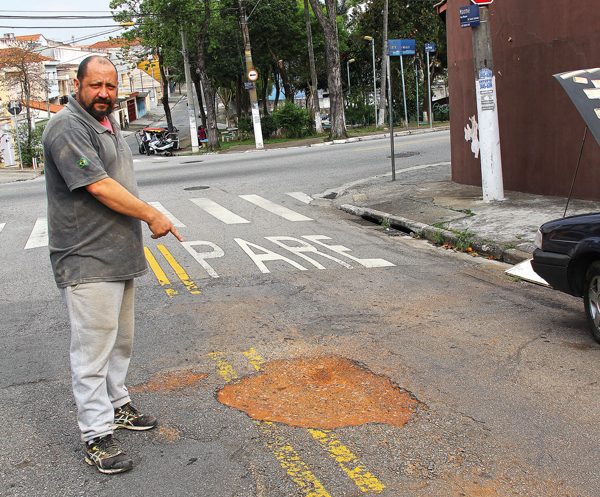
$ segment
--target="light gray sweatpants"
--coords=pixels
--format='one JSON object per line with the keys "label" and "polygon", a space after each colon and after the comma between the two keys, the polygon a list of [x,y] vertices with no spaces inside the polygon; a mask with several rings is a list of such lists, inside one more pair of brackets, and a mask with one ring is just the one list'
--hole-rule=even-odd
{"label": "light gray sweatpants", "polygon": [[125,382],[132,351],[134,332],[134,280],[129,281],[84,283],[60,289],[67,306],[71,327],[70,360],[71,364],[72,386],[78,412],[77,416],[82,438],[85,442],[97,437],[113,433],[114,409],[128,403],[130,399]]}

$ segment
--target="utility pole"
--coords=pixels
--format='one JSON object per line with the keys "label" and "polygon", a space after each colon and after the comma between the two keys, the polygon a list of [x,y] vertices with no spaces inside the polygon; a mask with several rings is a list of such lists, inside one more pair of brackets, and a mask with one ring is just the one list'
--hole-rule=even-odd
{"label": "utility pole", "polygon": [[321,120],[317,78],[313,44],[312,33],[308,4],[308,0],[304,0],[304,9],[307,37],[308,52],[311,77],[311,95],[312,99],[315,125],[315,129],[318,134],[323,133],[323,129]]}
{"label": "utility pole", "polygon": [[483,200],[487,202],[504,200],[501,154],[498,117],[495,77],[493,71],[493,58],[489,9],[487,5],[480,5],[480,25],[472,28],[472,34],[476,89],[476,93],[479,128],[480,156],[482,179]]}
{"label": "utility pole", "polygon": [[250,77],[251,72],[256,74],[252,81],[250,81],[251,87],[249,93],[251,104],[252,117],[255,140],[256,145],[256,149],[260,150],[264,149],[263,139],[258,101],[255,83],[258,76],[254,68],[252,57],[250,40],[246,13],[243,4],[243,0],[238,0],[240,12],[240,19],[244,42],[244,48],[246,71],[247,77]]}
{"label": "utility pole", "polygon": [[186,82],[186,87],[188,108],[188,112],[190,128],[190,135],[192,150],[193,154],[199,151],[198,135],[197,114],[195,107],[195,102],[188,56],[186,33],[181,26],[180,31],[182,42],[182,52],[184,63],[184,70]]}

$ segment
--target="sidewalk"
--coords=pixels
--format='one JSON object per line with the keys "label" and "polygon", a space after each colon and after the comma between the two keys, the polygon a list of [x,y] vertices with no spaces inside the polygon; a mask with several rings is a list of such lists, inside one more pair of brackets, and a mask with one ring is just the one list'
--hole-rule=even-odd
{"label": "sidewalk", "polygon": [[[562,197],[553,197],[505,191],[505,201],[487,203],[482,200],[482,191],[480,187],[458,184],[450,181],[450,163],[441,163],[414,167],[396,171],[396,181],[391,182],[391,173],[348,185],[324,193],[323,197],[333,199],[335,206],[349,213],[380,223],[384,226],[414,234],[449,248],[457,248],[512,264],[531,258],[534,247],[533,242],[538,227],[546,221],[562,217],[567,199]],[[576,200],[571,200],[567,215],[600,211],[600,202]],[[427,170],[427,180],[423,181],[423,170]]]}
{"label": "sidewalk", "polygon": [[35,170],[30,168],[26,168],[22,170],[17,167],[0,167],[0,184],[31,180],[36,178],[42,175],[42,167]]}

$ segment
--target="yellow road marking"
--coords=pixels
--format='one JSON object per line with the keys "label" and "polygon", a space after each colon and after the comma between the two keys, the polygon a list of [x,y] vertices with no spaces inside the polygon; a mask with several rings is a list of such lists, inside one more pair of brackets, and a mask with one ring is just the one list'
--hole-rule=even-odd
{"label": "yellow road marking", "polygon": [[[385,145],[375,146],[371,147],[359,148],[354,151],[365,151],[380,150],[385,149],[389,150],[390,146],[389,144]],[[423,143],[422,140],[408,140],[399,142],[396,146],[397,147],[405,145],[409,145],[419,143]],[[446,136],[438,136],[436,137],[428,137],[428,141],[432,141],[446,140],[450,139]],[[394,138],[400,138],[399,136]]]}
{"label": "yellow road marking", "polygon": [[273,452],[281,466],[302,491],[306,497],[330,497],[330,495],[305,463],[301,459],[299,455],[296,451],[285,439],[273,423],[267,422],[255,422],[267,440],[267,445]]}
{"label": "yellow road marking", "polygon": [[[347,447],[342,443],[334,433],[329,430],[324,430],[308,429],[307,431],[311,434],[338,464],[344,472],[356,485],[363,492],[381,493],[386,487],[359,461],[357,456]],[[253,347],[243,353],[255,370],[260,371],[261,367],[266,361]],[[285,447],[280,450],[285,451]]]}
{"label": "yellow road marking", "polygon": [[[254,421],[254,423],[266,439],[266,445],[270,449],[281,466],[296,484],[305,497],[331,497],[324,487],[301,458],[297,451],[286,440],[274,424],[270,422]],[[225,354],[221,352],[213,352],[208,354],[210,358],[215,361],[218,373],[223,378],[226,383],[238,378],[238,376],[233,367],[227,360]],[[258,364],[260,360],[265,361],[254,351],[256,355]],[[251,349],[248,352],[255,350]]]}
{"label": "yellow road marking", "polygon": [[226,359],[225,355],[221,352],[213,352],[208,354],[211,359],[215,361],[218,373],[224,380],[227,384],[228,383],[239,377],[233,368],[233,367]]}
{"label": "yellow road marking", "polygon": [[363,465],[359,461],[356,455],[340,441],[334,433],[328,430],[323,430],[309,429],[308,431],[332,457],[346,474],[357,486],[363,492],[370,492],[380,494],[386,487]]}
{"label": "yellow road marking", "polygon": [[248,360],[255,370],[260,371],[261,367],[265,363],[265,359],[258,354],[254,348],[252,348],[242,353]]}
{"label": "yellow road marking", "polygon": [[189,276],[183,268],[175,259],[165,246],[160,244],[156,246],[173,269],[178,277],[190,293],[196,295],[201,293],[200,290],[195,283],[191,280]]}
{"label": "yellow road marking", "polygon": [[178,294],[177,290],[171,288],[171,283],[154,256],[148,248],[144,246],[144,251],[146,259],[157,279],[159,284],[163,287],[167,295],[171,297]]}

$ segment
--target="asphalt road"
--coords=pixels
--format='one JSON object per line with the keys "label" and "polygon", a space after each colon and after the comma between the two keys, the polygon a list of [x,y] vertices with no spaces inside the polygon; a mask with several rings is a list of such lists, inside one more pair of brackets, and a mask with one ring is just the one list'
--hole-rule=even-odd
{"label": "asphalt road", "polygon": [[[5,426],[0,442],[1,496],[214,496],[225,497],[334,496],[596,496],[600,485],[596,464],[600,437],[597,375],[600,349],[587,334],[579,300],[506,277],[503,264],[449,252],[351,217],[317,195],[353,181],[389,172],[388,145],[383,140],[344,145],[215,156],[135,159],[141,196],[165,209],[177,222],[186,240],[144,238],[153,270],[138,281],[136,351],[129,374],[136,404],[160,417],[161,428],[147,433],[118,433],[137,465],[130,473],[108,478],[82,463],[69,380],[67,316],[51,276],[43,230],[45,199],[43,180],[0,186],[1,313],[0,354],[0,412]],[[418,181],[448,175],[449,137],[444,132],[396,139],[399,173]],[[396,416],[408,408],[408,423],[402,427]],[[412,408],[400,403],[399,394],[408,394]],[[236,389],[227,401],[221,390],[226,386]],[[251,420],[245,410],[263,420],[275,419],[278,423]],[[317,405],[320,410],[312,421],[303,424]],[[411,166],[438,163],[415,171]],[[243,410],[227,406],[236,402]]]}

